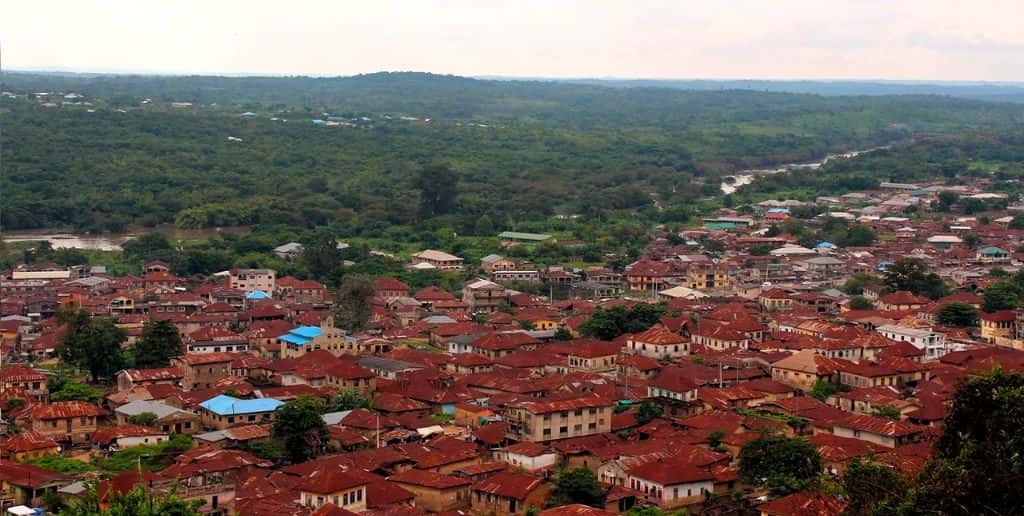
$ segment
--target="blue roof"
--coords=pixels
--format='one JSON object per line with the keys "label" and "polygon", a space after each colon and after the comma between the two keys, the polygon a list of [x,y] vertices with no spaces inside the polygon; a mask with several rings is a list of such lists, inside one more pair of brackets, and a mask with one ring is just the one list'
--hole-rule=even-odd
{"label": "blue roof", "polygon": [[321,119],[314,119],[313,118],[312,123],[318,125],[325,124],[326,122],[325,120]]}
{"label": "blue roof", "polygon": [[790,210],[787,208],[772,208],[768,210],[767,209],[767,213],[782,213],[789,214]]}
{"label": "blue roof", "polygon": [[284,405],[282,401],[272,398],[240,399],[225,395],[220,395],[200,403],[201,407],[210,411],[218,415],[233,415],[268,412],[276,410],[279,406]]}
{"label": "blue roof", "polygon": [[246,294],[246,299],[269,299],[270,296],[266,293],[260,290],[255,290]]}
{"label": "blue roof", "polygon": [[825,241],[819,243],[815,246],[818,248],[832,248],[836,247],[835,245],[829,242]]}
{"label": "blue roof", "polygon": [[292,344],[301,345],[305,345],[320,335],[322,331],[320,327],[314,326],[302,326],[290,330],[289,333],[279,336],[278,339]]}
{"label": "blue roof", "polygon": [[251,116],[255,116],[255,113],[248,111],[243,113],[242,112],[242,116],[251,117]]}

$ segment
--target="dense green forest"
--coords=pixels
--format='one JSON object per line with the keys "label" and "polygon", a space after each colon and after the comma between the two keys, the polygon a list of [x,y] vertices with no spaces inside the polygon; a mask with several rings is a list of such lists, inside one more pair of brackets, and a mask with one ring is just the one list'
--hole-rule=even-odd
{"label": "dense green forest", "polygon": [[875,188],[882,182],[899,182],[908,183],[939,180],[952,184],[962,184],[982,179],[990,181],[993,190],[1014,194],[1024,192],[1021,182],[1024,178],[1024,134],[1019,130],[1006,132],[967,132],[933,136],[899,144],[851,158],[830,160],[819,170],[793,170],[788,172],[763,176],[753,183],[741,187],[732,201],[736,203],[745,203],[768,197],[787,197],[811,201],[818,195],[836,195],[852,191]]}
{"label": "dense green forest", "polygon": [[[8,73],[0,77],[0,90],[14,93],[0,99],[4,119],[0,219],[5,229],[71,227],[81,231],[113,231],[169,223],[188,228],[254,225],[305,228],[329,225],[337,236],[422,241],[424,233],[490,236],[503,229],[566,231],[565,237],[596,238],[580,224],[631,217],[638,222],[685,223],[697,210],[717,206],[720,177],[737,170],[819,158],[829,152],[907,141],[919,134],[958,134],[983,130],[996,134],[1021,128],[1024,106],[933,96],[838,97],[747,91],[686,91],[663,88],[621,88],[533,81],[491,81],[413,73],[375,74],[344,78],[258,78],[42,75]],[[859,184],[862,173],[843,170],[840,161],[826,169]],[[37,92],[83,94],[72,101]],[[440,191],[447,195],[443,203],[424,202]],[[170,101],[196,103],[190,108],[172,108]],[[314,125],[312,119],[326,119],[343,125]],[[1019,152],[1019,140],[1006,141]]]}

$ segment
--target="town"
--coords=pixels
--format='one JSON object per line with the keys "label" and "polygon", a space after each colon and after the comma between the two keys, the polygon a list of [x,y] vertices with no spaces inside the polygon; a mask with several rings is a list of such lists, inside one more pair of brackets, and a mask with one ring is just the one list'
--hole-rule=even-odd
{"label": "town", "polygon": [[[655,227],[641,256],[624,266],[534,265],[519,250],[557,242],[554,235],[506,231],[497,235],[506,253],[490,254],[473,264],[445,249],[423,249],[406,257],[409,271],[444,271],[464,279],[456,288],[413,288],[394,276],[373,277],[370,291],[350,291],[264,269],[232,269],[210,276],[178,277],[162,259],[138,263],[138,274],[114,276],[101,267],[37,261],[15,264],[0,283],[2,357],[0,405],[5,434],[0,444],[1,506],[57,509],[92,495],[101,508],[136,490],[193,502],[203,514],[416,516],[429,513],[564,516],[674,513],[797,515],[842,513],[853,501],[820,488],[823,482],[849,482],[848,470],[877,467],[910,486],[931,458],[960,383],[998,369],[1009,372],[1024,369],[1023,279],[1024,207],[1004,193],[938,183],[882,183],[879,188],[808,201],[771,200],[708,214],[690,227]],[[283,242],[272,251],[281,260],[301,260],[306,250],[299,242]],[[787,469],[783,457],[803,453],[812,466]]]}

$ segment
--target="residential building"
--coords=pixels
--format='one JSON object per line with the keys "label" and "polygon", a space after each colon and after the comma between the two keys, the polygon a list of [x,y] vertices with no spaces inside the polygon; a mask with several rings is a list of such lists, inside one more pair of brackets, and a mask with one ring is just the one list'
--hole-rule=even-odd
{"label": "residential building", "polygon": [[463,295],[462,299],[469,304],[469,309],[471,312],[490,313],[497,311],[500,307],[502,302],[507,302],[508,294],[504,287],[496,283],[482,279],[478,279],[472,282],[467,283],[463,289]]}
{"label": "residential building", "polygon": [[412,255],[412,259],[411,264],[413,268],[432,268],[442,270],[461,270],[463,267],[463,259],[459,257],[440,251],[428,249]]}
{"label": "residential building", "polygon": [[269,295],[274,295],[276,287],[276,271],[269,269],[233,269],[229,271],[229,283],[231,288],[247,292],[261,291]]}
{"label": "residential building", "polygon": [[472,485],[472,512],[483,514],[492,514],[496,516],[507,516],[524,513],[531,507],[543,507],[550,495],[551,486],[539,477],[506,471],[498,473]]}
{"label": "residential building", "polygon": [[95,405],[79,401],[65,401],[36,406],[31,409],[30,422],[31,430],[57,441],[76,443],[88,442],[91,436],[98,428],[98,419],[107,414],[107,411]]}
{"label": "residential building", "polygon": [[200,417],[205,427],[223,430],[230,427],[259,424],[265,424],[271,422],[273,414],[284,402],[272,398],[240,399],[225,395],[220,395],[199,404],[200,410]]}
{"label": "residential building", "polygon": [[432,513],[440,513],[467,509],[471,502],[470,498],[472,481],[461,477],[416,469],[410,469],[391,476],[386,479],[415,494],[415,505]]}
{"label": "residential building", "polygon": [[609,432],[611,427],[611,418],[615,402],[596,396],[589,395],[581,398],[547,401],[530,401],[514,403],[508,406],[505,413],[505,418],[509,425],[507,433],[509,438],[519,441],[541,442]]}
{"label": "residential building", "polygon": [[929,329],[925,329],[898,325],[883,325],[876,328],[877,332],[889,339],[902,342],[908,342],[917,348],[925,352],[925,360],[934,360],[939,358],[948,352],[945,334],[935,332]]}

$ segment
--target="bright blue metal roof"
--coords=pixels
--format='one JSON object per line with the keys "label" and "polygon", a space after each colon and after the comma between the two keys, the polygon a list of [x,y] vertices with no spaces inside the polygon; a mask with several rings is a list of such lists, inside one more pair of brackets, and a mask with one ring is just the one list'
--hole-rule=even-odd
{"label": "bright blue metal roof", "polygon": [[218,415],[234,415],[267,412],[276,410],[283,402],[274,398],[240,399],[225,395],[219,395],[215,397],[200,403],[200,406]]}
{"label": "bright blue metal roof", "polygon": [[248,299],[268,299],[270,296],[266,293],[260,290],[254,290],[254,291],[247,293],[245,297]]}
{"label": "bright blue metal roof", "polygon": [[300,345],[304,345],[321,335],[322,331],[320,327],[314,326],[302,326],[293,329],[287,334],[279,336],[278,339],[292,344]]}
{"label": "bright blue metal roof", "polygon": [[815,246],[818,248],[833,248],[836,246],[830,242],[824,241],[819,243]]}

